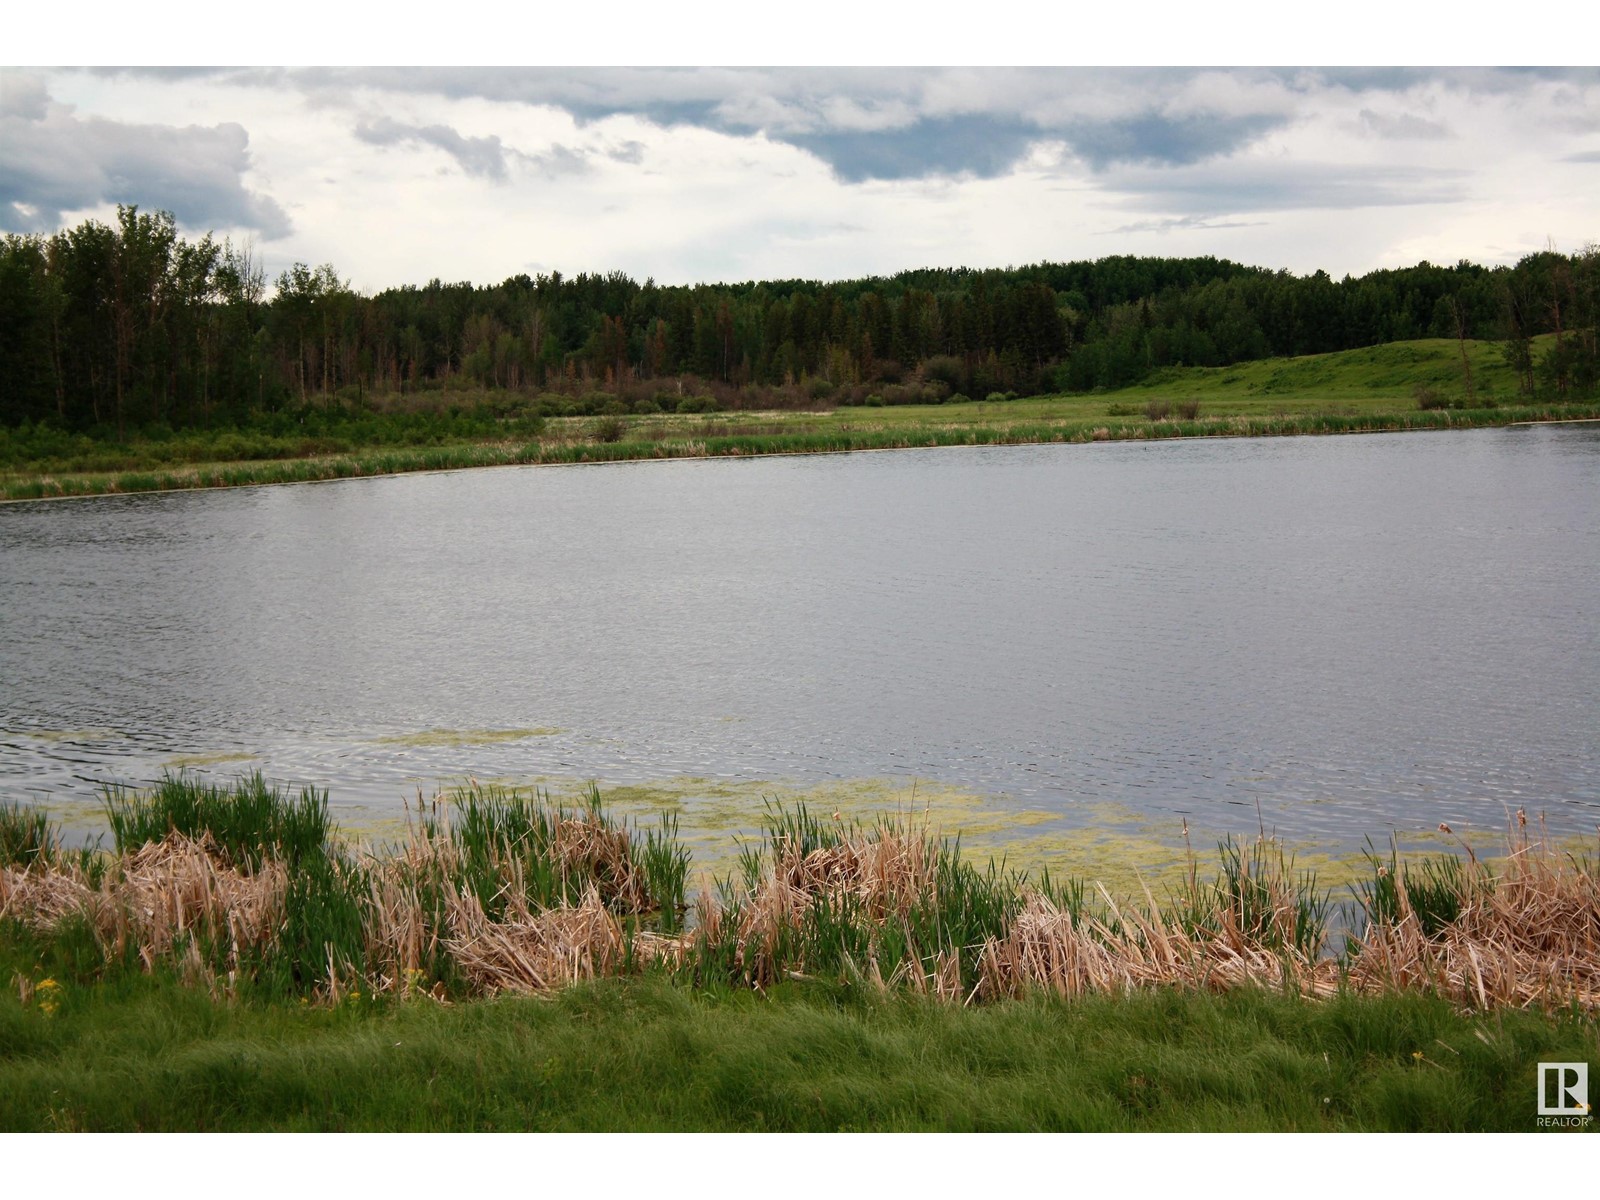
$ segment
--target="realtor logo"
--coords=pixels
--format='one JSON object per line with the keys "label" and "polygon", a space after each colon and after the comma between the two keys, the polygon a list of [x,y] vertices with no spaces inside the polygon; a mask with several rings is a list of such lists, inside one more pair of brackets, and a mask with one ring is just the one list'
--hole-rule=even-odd
{"label": "realtor logo", "polygon": [[1588,1092],[1588,1066],[1587,1062],[1565,1063],[1542,1063],[1538,1064],[1539,1080],[1538,1115],[1542,1118],[1579,1118],[1586,1124],[1590,1111]]}

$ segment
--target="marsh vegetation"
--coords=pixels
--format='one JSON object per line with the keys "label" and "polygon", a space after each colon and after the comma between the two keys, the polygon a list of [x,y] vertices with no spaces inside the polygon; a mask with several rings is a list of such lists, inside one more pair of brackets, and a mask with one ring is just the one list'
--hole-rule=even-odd
{"label": "marsh vegetation", "polygon": [[217,995],[263,994],[337,1004],[343,995],[455,998],[550,990],[601,977],[658,974],[688,986],[766,990],[787,979],[812,979],[969,1004],[1039,993],[1116,995],[1154,987],[1214,992],[1249,986],[1325,999],[1339,993],[1427,992],[1468,1007],[1600,1008],[1600,894],[1591,857],[1559,852],[1520,818],[1504,858],[1437,856],[1414,861],[1374,854],[1351,900],[1336,901],[1271,838],[1223,842],[1214,868],[1191,856],[1187,882],[1163,895],[1115,896],[1090,880],[976,864],[915,814],[886,815],[871,823],[817,815],[802,805],[769,804],[759,840],[742,848],[738,870],[689,895],[690,858],[669,816],[644,826],[611,818],[597,790],[568,805],[542,792],[473,785],[416,805],[401,845],[351,848],[328,819],[326,793],[281,791],[254,775],[227,787],[172,775],[147,794],[110,790],[104,803],[114,842],[109,852],[67,851],[35,810],[10,805],[0,821],[0,916],[35,935],[72,941],[104,971],[164,964]]}
{"label": "marsh vegetation", "polygon": [[112,849],[68,851],[36,809],[0,808],[0,964],[14,999],[0,1004],[0,1126],[9,1129],[1213,1129],[1525,1129],[1534,1061],[1595,1059],[1599,910],[1592,859],[1556,853],[1518,824],[1505,859],[1372,857],[1343,947],[1329,945],[1330,896],[1268,839],[1222,845],[1219,863],[1166,896],[1115,897],[1080,880],[1027,877],[967,861],[958,846],[903,812],[866,825],[776,804],[736,870],[691,901],[671,821],[642,829],[613,821],[595,793],[567,806],[544,795],[475,787],[417,806],[404,844],[363,851],[342,844],[317,791],[285,792],[253,777],[224,788],[172,777],[148,794],[107,793]]}

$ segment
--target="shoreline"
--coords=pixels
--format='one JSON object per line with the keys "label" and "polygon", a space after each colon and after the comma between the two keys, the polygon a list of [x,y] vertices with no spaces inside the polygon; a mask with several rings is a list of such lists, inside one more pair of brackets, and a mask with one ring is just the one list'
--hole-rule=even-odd
{"label": "shoreline", "polygon": [[[520,450],[496,454],[497,443],[463,443],[455,447],[363,452],[343,456],[275,459],[194,469],[191,473],[157,468],[84,474],[84,490],[0,497],[0,505],[116,496],[293,485],[518,466],[596,466],[629,462],[788,457],[995,445],[1083,445],[1114,442],[1152,442],[1271,437],[1315,437],[1370,433],[1436,432],[1558,424],[1600,423],[1600,405],[1572,405],[1572,415],[1537,405],[1508,409],[1498,418],[1495,410],[1425,410],[1356,416],[1314,413],[1297,416],[1221,416],[1133,425],[1077,421],[1052,431],[1048,425],[1019,429],[993,425],[872,431],[804,431],[791,434],[737,435],[670,442],[570,442],[524,445]],[[11,487],[60,485],[51,474],[23,474]],[[764,447],[790,441],[859,441],[865,444]],[[362,462],[362,455],[416,459],[416,465]],[[240,478],[249,475],[293,474],[300,466],[314,469],[303,478]],[[491,461],[429,462],[453,454],[465,458],[481,455]]]}
{"label": "shoreline", "polygon": [[1147,878],[1116,892],[1073,870],[1035,874],[965,855],[931,814],[826,815],[799,801],[767,806],[758,833],[725,879],[691,888],[694,850],[667,809],[652,823],[611,810],[596,785],[572,800],[476,782],[408,809],[403,840],[378,847],[351,844],[332,817],[327,792],[310,786],[295,793],[256,774],[222,785],[171,775],[149,790],[113,789],[104,798],[113,847],[70,849],[44,810],[0,803],[0,918],[0,949],[16,935],[79,950],[96,978],[164,963],[209,987],[338,1006],[346,993],[462,1000],[503,994],[546,995],[609,977],[657,974],[692,991],[725,987],[760,992],[788,978],[824,979],[967,1005],[1047,993],[1070,997],[1148,989],[1188,992],[1260,987],[1323,1001],[1342,994],[1434,993],[1475,1011],[1521,1007],[1600,1013],[1600,967],[1586,953],[1596,907],[1594,859],[1554,840],[1519,810],[1504,839],[1505,857],[1479,857],[1463,837],[1441,854],[1364,853],[1365,869],[1344,902],[1277,837],[1226,838],[1202,860],[1185,840],[1183,875],[1158,898]]}

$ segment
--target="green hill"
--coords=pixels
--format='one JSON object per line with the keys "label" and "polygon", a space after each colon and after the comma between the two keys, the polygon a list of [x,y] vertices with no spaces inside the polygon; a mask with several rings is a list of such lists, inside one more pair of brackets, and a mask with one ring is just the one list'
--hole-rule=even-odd
{"label": "green hill", "polygon": [[[1265,359],[1218,368],[1160,368],[1140,383],[1107,395],[1193,397],[1206,401],[1383,401],[1386,409],[1395,401],[1414,402],[1416,388],[1426,387],[1452,400],[1466,399],[1461,346],[1455,339],[1423,339],[1302,357]],[[1511,403],[1519,401],[1517,374],[1505,361],[1500,342],[1468,340],[1465,344],[1477,401]],[[1551,337],[1535,338],[1535,358],[1541,357]]]}

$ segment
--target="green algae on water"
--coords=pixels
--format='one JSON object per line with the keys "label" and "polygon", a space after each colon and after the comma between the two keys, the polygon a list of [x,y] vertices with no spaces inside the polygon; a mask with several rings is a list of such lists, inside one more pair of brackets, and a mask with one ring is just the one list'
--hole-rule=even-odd
{"label": "green algae on water", "polygon": [[179,770],[192,768],[253,761],[258,759],[260,755],[244,752],[218,752],[176,756],[165,761],[164,766]]}

